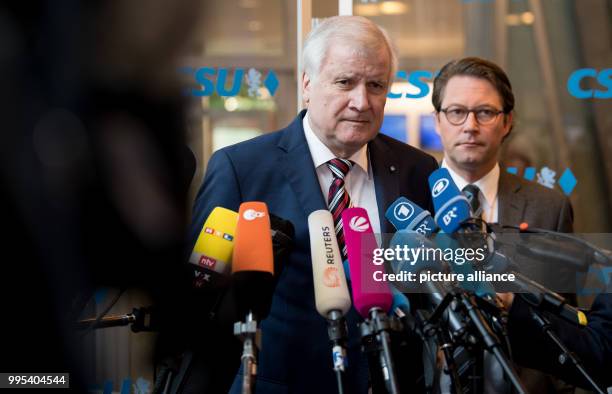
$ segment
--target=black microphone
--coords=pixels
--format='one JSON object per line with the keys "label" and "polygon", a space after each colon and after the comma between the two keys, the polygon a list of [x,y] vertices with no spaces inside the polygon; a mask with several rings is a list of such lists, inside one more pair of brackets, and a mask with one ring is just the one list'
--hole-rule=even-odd
{"label": "black microphone", "polygon": [[592,264],[612,265],[612,252],[598,247],[585,240],[568,233],[562,233],[544,229],[531,227],[525,221],[518,226],[504,225],[502,228],[519,230],[522,233],[547,234],[559,238],[564,239],[571,242],[557,241],[542,237],[529,237],[530,242],[517,245],[518,251],[532,257],[557,261],[573,266],[579,269],[585,269]]}
{"label": "black microphone", "polygon": [[557,293],[528,278],[522,274],[512,269],[513,264],[510,259],[499,251],[495,251],[491,258],[483,268],[490,273],[508,273],[514,275],[514,281],[507,282],[513,292],[518,294],[527,302],[534,307],[554,314],[562,318],[571,323],[583,326],[587,325],[587,319],[585,314],[578,309],[568,304],[566,299]]}
{"label": "black microphone", "polygon": [[[448,262],[435,259],[429,259],[428,258],[415,261],[391,261],[391,267],[393,272],[397,274],[414,274],[416,281],[407,280],[402,282],[402,290],[406,292],[424,292],[435,309],[444,301],[451,289],[443,281],[425,281],[420,284],[419,275],[423,272],[448,274],[451,272]],[[390,244],[390,248],[395,249],[398,247],[402,248],[406,246],[410,249],[436,249],[435,245],[423,235],[410,231],[400,230],[393,237]],[[461,316],[451,308],[447,308],[443,315],[448,324],[453,337],[462,337],[466,331],[466,327]]]}

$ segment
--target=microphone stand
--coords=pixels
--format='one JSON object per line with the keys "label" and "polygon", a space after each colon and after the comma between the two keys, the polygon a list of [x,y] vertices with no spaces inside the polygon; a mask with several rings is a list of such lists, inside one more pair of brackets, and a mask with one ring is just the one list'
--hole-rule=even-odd
{"label": "microphone stand", "polygon": [[438,347],[443,350],[446,362],[447,370],[451,380],[451,386],[453,394],[459,394],[463,392],[461,385],[457,367],[454,356],[454,345],[447,331],[440,326],[440,320],[443,315],[444,310],[449,307],[453,297],[452,293],[447,293],[443,300],[428,317],[424,311],[418,315],[421,325],[421,332],[428,338],[435,336]]}
{"label": "microphone stand", "polygon": [[133,312],[128,314],[107,316],[97,321],[97,318],[89,318],[78,320],[75,324],[75,328],[78,330],[95,329],[125,326],[132,324],[131,328],[133,332],[148,331],[154,331],[151,322],[152,307],[143,307],[141,308],[133,308]]}
{"label": "microphone stand", "polygon": [[593,388],[595,392],[602,394],[606,393],[587,372],[582,363],[566,346],[553,330],[550,321],[541,313],[533,308],[529,308],[531,316],[535,322],[539,327],[552,341],[559,349],[561,352],[558,359],[563,366],[569,360],[588,382]]}
{"label": "microphone stand", "polygon": [[257,326],[257,322],[254,317],[252,312],[249,312],[246,317],[244,322],[236,322],[234,325],[234,335],[240,338],[243,342],[243,352],[241,358],[243,371],[242,394],[250,394],[254,392],[257,372],[257,343],[259,335],[259,331]]}
{"label": "microphone stand", "polygon": [[494,355],[508,377],[519,394],[526,394],[527,392],[520,380],[516,372],[506,357],[501,350],[501,345],[498,338],[493,332],[491,328],[482,315],[472,298],[462,293],[458,293],[454,296],[458,298],[466,309],[471,320],[478,331],[483,341],[486,348]]}
{"label": "microphone stand", "polygon": [[332,346],[333,368],[335,371],[339,394],[344,394],[345,369],[347,364],[346,355],[346,350],[345,346],[347,335],[347,331],[346,322],[342,315],[341,311],[333,310],[328,313],[328,333]]}
{"label": "microphone stand", "polygon": [[369,319],[361,323],[360,327],[362,339],[362,343],[366,344],[370,342],[372,337],[375,337],[376,341],[379,360],[382,369],[383,377],[387,391],[391,394],[399,394],[399,390],[390,348],[390,336],[389,331],[391,328],[391,323],[387,314],[378,307],[374,307],[369,312]]}

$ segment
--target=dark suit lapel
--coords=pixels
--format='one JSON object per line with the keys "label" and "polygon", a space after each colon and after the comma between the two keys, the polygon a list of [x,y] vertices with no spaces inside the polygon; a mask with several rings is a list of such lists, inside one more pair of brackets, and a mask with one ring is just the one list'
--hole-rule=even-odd
{"label": "dark suit lapel", "polygon": [[385,143],[380,138],[375,138],[369,145],[369,155],[374,177],[375,191],[382,233],[389,233],[394,232],[392,225],[385,219],[385,212],[388,207],[399,195],[398,171],[399,166],[393,153]]}
{"label": "dark suit lapel", "polygon": [[513,176],[509,174],[502,168],[500,172],[499,188],[498,193],[498,220],[501,225],[519,225],[524,216],[525,203],[526,203],[525,199],[519,191],[521,188],[521,184]]}
{"label": "dark suit lapel", "polygon": [[279,141],[278,146],[282,151],[279,167],[279,171],[283,172],[288,182],[291,186],[298,200],[304,211],[305,215],[309,215],[313,211],[327,208],[326,204],[321,191],[312,159],[304,133],[302,125],[303,118],[306,111],[302,111],[292,123],[284,131],[283,135]]}

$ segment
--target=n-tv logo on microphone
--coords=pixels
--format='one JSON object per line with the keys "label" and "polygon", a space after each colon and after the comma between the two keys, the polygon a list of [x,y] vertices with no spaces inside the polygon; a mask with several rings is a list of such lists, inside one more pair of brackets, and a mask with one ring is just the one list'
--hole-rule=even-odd
{"label": "n-tv logo on microphone", "polygon": [[216,266],[217,261],[214,259],[207,257],[209,256],[202,255],[201,257],[200,255],[199,264],[200,266],[212,269]]}
{"label": "n-tv logo on microphone", "polygon": [[445,191],[450,183],[448,179],[442,178],[437,181],[432,188],[432,197],[435,198],[437,197]]}
{"label": "n-tv logo on microphone", "polygon": [[406,202],[400,202],[394,209],[394,216],[397,220],[401,221],[405,221],[411,218],[413,215],[415,211],[414,207],[410,204]]}
{"label": "n-tv logo on microphone", "polygon": [[366,218],[358,216],[356,216],[351,219],[349,223],[349,227],[354,231],[359,232],[366,232],[369,228],[369,224]]}

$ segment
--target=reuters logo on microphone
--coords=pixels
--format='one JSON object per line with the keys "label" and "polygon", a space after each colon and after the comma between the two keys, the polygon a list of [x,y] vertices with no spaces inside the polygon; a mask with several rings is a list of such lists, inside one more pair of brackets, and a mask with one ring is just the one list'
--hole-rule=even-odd
{"label": "reuters logo on microphone", "polygon": [[327,287],[333,288],[341,286],[340,285],[340,277],[338,271],[336,267],[329,267],[324,270],[323,275],[323,284]]}
{"label": "reuters logo on microphone", "polygon": [[349,223],[349,227],[353,230],[357,232],[364,232],[368,230],[369,229],[369,225],[366,218],[358,216],[356,216],[351,219]]}

